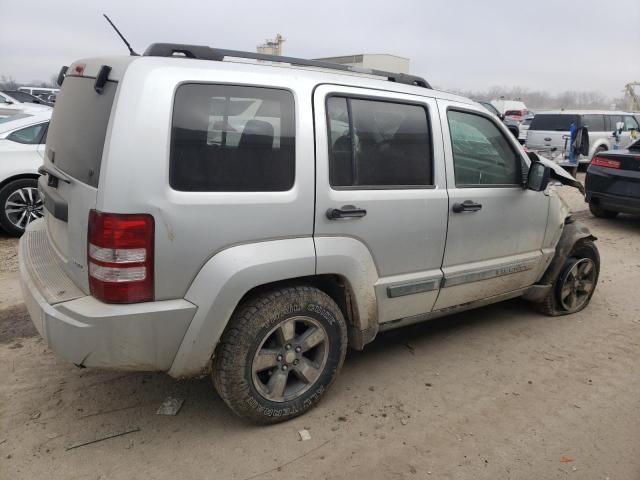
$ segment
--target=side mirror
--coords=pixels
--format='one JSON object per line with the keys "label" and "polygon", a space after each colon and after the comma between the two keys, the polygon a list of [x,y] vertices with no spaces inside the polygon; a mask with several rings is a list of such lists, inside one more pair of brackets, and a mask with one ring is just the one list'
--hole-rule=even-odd
{"label": "side mirror", "polygon": [[544,191],[547,187],[549,183],[551,170],[541,162],[533,161],[530,166],[527,178],[527,189],[534,191]]}

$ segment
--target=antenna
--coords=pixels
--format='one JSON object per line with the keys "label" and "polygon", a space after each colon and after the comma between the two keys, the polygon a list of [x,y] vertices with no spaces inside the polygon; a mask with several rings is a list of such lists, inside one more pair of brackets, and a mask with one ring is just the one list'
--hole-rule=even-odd
{"label": "antenna", "polygon": [[121,33],[119,30],[106,14],[102,14],[105,18],[125,44],[129,51],[131,56],[139,56],[132,48],[129,43]]}

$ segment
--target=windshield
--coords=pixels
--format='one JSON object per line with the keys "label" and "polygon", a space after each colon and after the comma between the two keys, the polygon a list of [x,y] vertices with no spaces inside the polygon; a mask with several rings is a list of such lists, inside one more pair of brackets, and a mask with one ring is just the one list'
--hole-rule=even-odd
{"label": "windshield", "polygon": [[579,115],[563,114],[537,114],[533,119],[530,126],[530,130],[555,131],[569,131],[571,123],[575,123],[578,127]]}

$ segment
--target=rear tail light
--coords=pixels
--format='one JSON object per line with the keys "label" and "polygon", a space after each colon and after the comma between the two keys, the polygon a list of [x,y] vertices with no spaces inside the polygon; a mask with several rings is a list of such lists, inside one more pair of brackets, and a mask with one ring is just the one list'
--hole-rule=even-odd
{"label": "rear tail light", "polygon": [[91,210],[89,216],[88,241],[88,263],[90,291],[93,296],[106,303],[133,303],[151,301],[154,297],[153,273],[154,259],[154,218],[147,214],[112,214]]}
{"label": "rear tail light", "polygon": [[622,162],[614,160],[598,156],[597,156],[592,159],[592,160],[591,164],[597,166],[616,169],[620,169],[621,163]]}

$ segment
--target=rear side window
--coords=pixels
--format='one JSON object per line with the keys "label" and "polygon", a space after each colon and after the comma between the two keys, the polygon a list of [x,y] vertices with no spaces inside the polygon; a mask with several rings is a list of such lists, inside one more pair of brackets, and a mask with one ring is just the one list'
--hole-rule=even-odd
{"label": "rear side window", "polygon": [[623,117],[620,115],[606,115],[606,120],[608,123],[607,128],[606,130],[611,132],[617,129],[617,124],[623,121]]}
{"label": "rear side window", "polygon": [[108,124],[117,88],[117,82],[107,81],[101,95],[94,90],[95,78],[69,76],[65,79],[54,110],[48,134],[47,145],[48,156],[59,169],[78,180],[94,187],[98,185],[102,156]]}
{"label": "rear side window", "polygon": [[536,114],[530,126],[530,130],[551,131],[569,131],[571,123],[575,122],[576,126],[578,126],[578,115],[564,114]]}
{"label": "rear side window", "polygon": [[293,186],[295,175],[295,141],[294,100],[291,92],[278,89],[241,86],[201,84],[186,84],[179,87],[176,93],[172,125],[170,164],[170,186],[176,190],[221,192],[230,191],[287,191]]}
{"label": "rear side window", "polygon": [[46,139],[46,133],[49,122],[27,127],[15,131],[7,136],[7,140],[13,141],[18,143],[35,145],[45,143]]}
{"label": "rear side window", "polygon": [[327,99],[329,138],[330,183],[334,187],[396,187],[429,186],[433,185],[432,146],[428,113],[424,106],[384,101],[333,96]]}
{"label": "rear side window", "polygon": [[582,126],[586,126],[589,132],[601,132],[606,131],[604,119],[604,115],[594,114],[587,115],[582,115]]}

